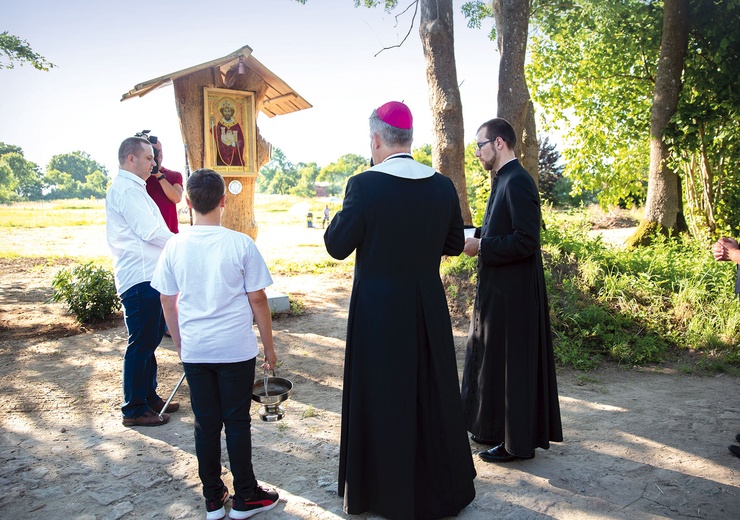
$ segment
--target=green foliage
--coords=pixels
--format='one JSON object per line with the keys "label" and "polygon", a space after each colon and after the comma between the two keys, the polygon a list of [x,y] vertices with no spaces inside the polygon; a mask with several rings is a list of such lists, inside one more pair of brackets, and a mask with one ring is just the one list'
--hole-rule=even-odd
{"label": "green foliage", "polygon": [[[590,235],[590,217],[582,210],[554,211],[546,207],[543,215],[549,226],[542,234],[542,246],[556,358],[559,364],[589,370],[608,360],[625,365],[642,365],[691,356],[698,358],[701,367],[726,370],[730,367],[740,367],[740,303],[734,293],[735,267],[729,262],[715,262],[709,250],[709,244],[683,237],[670,239],[660,234],[653,239],[652,246],[630,250],[615,248]],[[455,285],[459,294],[474,291],[475,260],[463,256],[443,268],[448,286]]]}
{"label": "green foliage", "polygon": [[369,162],[366,158],[356,154],[347,154],[342,156],[336,161],[331,163],[320,170],[317,181],[329,183],[328,193],[334,196],[342,194],[346,184],[347,179],[354,174],[359,173],[365,170],[369,167]]}
{"label": "green foliage", "polygon": [[[484,2],[479,0],[465,2],[462,7],[462,12],[468,21],[468,28],[481,28],[483,20],[489,18],[493,17],[493,2]],[[494,27],[489,34],[489,38],[492,40],[496,40],[496,32]]]}
{"label": "green foliage", "polygon": [[289,299],[290,315],[294,317],[302,316],[305,312],[305,305],[303,301],[292,297]]}
{"label": "green foliage", "polygon": [[354,6],[356,7],[363,6],[369,8],[375,7],[381,5],[388,13],[398,5],[398,0],[354,0]]}
{"label": "green foliage", "polygon": [[597,201],[592,192],[581,192],[579,196],[573,195],[573,179],[563,176],[564,164],[561,160],[561,155],[556,149],[556,145],[549,142],[549,137],[545,135],[544,139],[538,139],[539,157],[539,191],[543,204],[551,204],[556,208],[574,207],[591,204]]}
{"label": "green foliage", "polygon": [[350,261],[338,261],[331,259],[296,261],[284,260],[280,258],[276,258],[268,264],[271,273],[278,275],[292,275],[305,274],[320,275],[342,273],[351,273],[354,267],[354,262]]}
{"label": "green foliage", "polygon": [[[259,193],[284,195],[288,194],[303,197],[313,197],[316,193],[315,186],[317,182],[327,184],[327,194],[331,196],[342,196],[348,178],[369,168],[369,162],[367,158],[356,154],[347,154],[340,157],[335,161],[320,169],[316,162],[292,164],[281,149],[275,147],[271,160],[263,166],[257,179],[257,189]],[[432,166],[431,151],[431,145],[426,145],[416,149],[412,153],[415,159],[424,164]]]}
{"label": "green foliage", "polygon": [[23,156],[23,151],[21,147],[15,145],[11,145],[0,141],[0,156],[9,153],[17,153]]}
{"label": "green foliage", "polygon": [[110,182],[106,168],[91,158],[87,153],[80,151],[70,152],[53,156],[47,166],[44,181],[50,192],[46,195],[47,199],[99,198],[104,198]]}
{"label": "green foliage", "polygon": [[[530,43],[530,62],[526,71],[533,98],[544,112],[544,129],[565,132],[568,144],[563,153],[566,163],[565,178],[572,181],[571,192],[575,194],[594,191],[603,207],[620,204],[623,208],[645,199],[649,161],[650,120],[663,22],[663,2],[656,0],[626,0],[618,2],[599,0],[554,3],[549,0],[537,0],[533,5],[531,23],[536,29]],[[737,88],[737,72],[740,68],[740,1],[690,0],[690,36],[677,112],[663,137],[671,152],[669,167],[682,175],[686,218],[695,237],[740,234],[740,214],[736,210],[740,201],[740,137],[736,131],[736,123],[740,114],[740,94]]]}
{"label": "green foliage", "polygon": [[271,160],[261,168],[257,183],[257,189],[259,193],[278,194],[283,195],[290,194],[305,197],[311,197],[315,195],[315,182],[319,173],[319,169],[316,163],[299,163],[295,165],[287,158],[281,149],[275,147]]}
{"label": "green foliage", "polygon": [[6,30],[0,34],[0,53],[5,55],[7,61],[0,61],[0,69],[13,69],[16,63],[22,65],[27,62],[38,70],[47,71],[52,68],[57,66],[52,63],[48,62],[44,57],[34,52],[31,48],[27,41],[23,40],[18,37],[11,34]]}
{"label": "green foliage", "polygon": [[484,217],[485,209],[491,188],[490,181],[490,173],[484,170],[478,158],[475,156],[476,146],[475,141],[466,146],[464,154],[465,172],[467,193],[473,225],[477,226],[481,225]]}
{"label": "green foliage", "polygon": [[649,165],[649,136],[650,114],[662,23],[662,11],[657,1],[627,0],[620,2],[585,0],[577,4],[567,2],[554,5],[546,0],[542,0],[533,7],[531,23],[538,28],[530,43],[531,59],[526,71],[527,80],[533,99],[545,113],[544,130],[564,132],[569,143],[563,153],[566,165],[564,175],[572,181],[571,191],[575,195],[597,191],[599,202],[605,207],[618,204],[631,205],[635,199],[644,201]]}
{"label": "green foliage", "polygon": [[441,275],[461,278],[466,278],[473,283],[475,283],[477,264],[477,257],[469,257],[466,255],[458,255],[460,256],[447,258],[442,262],[441,269]]}
{"label": "green foliage", "polygon": [[84,152],[79,151],[53,156],[48,165],[44,176],[38,166],[24,158],[22,148],[0,142],[0,202],[23,201],[34,201],[44,199],[104,198],[110,182],[106,168]]}
{"label": "green foliage", "polygon": [[456,257],[445,257],[442,262],[440,272],[446,292],[448,304],[451,315],[467,318],[474,303],[475,295],[475,287],[477,280],[477,257],[469,257],[466,255],[462,254]]}
{"label": "green foliage", "polygon": [[707,228],[712,235],[728,234],[735,237],[740,231],[740,214],[737,210],[740,200],[740,137],[737,131],[737,122],[740,117],[740,92],[736,85],[740,66],[740,1],[705,1],[693,0],[691,4],[692,27],[684,73],[684,83],[678,109],[666,131],[665,139],[673,151],[671,167],[682,174],[682,181],[687,203],[686,211],[687,219],[695,228]]}
{"label": "green foliage", "polygon": [[51,158],[47,166],[47,172],[52,170],[64,173],[69,174],[73,180],[84,183],[89,175],[95,172],[102,172],[106,177],[108,173],[105,166],[92,159],[86,152],[80,151],[74,151],[74,152],[56,155]]}
{"label": "green foliage", "polygon": [[426,165],[433,168],[432,152],[432,148],[430,144],[427,144],[412,150],[412,157],[418,162]]}
{"label": "green foliage", "polygon": [[316,195],[315,186],[315,182],[319,173],[319,169],[315,161],[307,164],[299,163],[296,168],[298,176],[298,180],[296,186],[291,189],[290,193],[297,196],[304,197],[312,197]]}
{"label": "green foliage", "polygon": [[290,194],[305,197],[315,196],[315,182],[328,182],[328,195],[339,195],[343,192],[346,181],[350,176],[367,168],[367,159],[356,154],[347,154],[325,167],[320,169],[316,163],[301,163],[295,165],[289,161],[282,150],[276,148],[270,161],[261,168],[257,183],[258,192],[272,194]]}
{"label": "green foliage", "polygon": [[[590,200],[586,193],[578,197],[571,195],[572,181],[561,174],[565,166],[560,163],[560,155],[555,149],[555,145],[550,143],[549,139],[546,135],[543,139],[539,140],[539,184],[541,197],[544,203],[551,203],[557,207],[577,206]],[[490,173],[484,170],[479,160],[475,155],[476,147],[474,142],[465,147],[465,164],[467,193],[473,224],[477,226],[481,225],[490,191]]]}
{"label": "green foliage", "polygon": [[25,159],[21,147],[0,143],[0,202],[7,202],[27,200],[38,200],[42,198],[43,181],[42,176],[37,165]]}
{"label": "green foliage", "polygon": [[309,404],[308,408],[303,412],[302,417],[304,419],[316,416],[316,412],[311,404]]}
{"label": "green foliage", "polygon": [[91,262],[68,269],[63,269],[58,272],[52,283],[53,293],[51,300],[57,302],[65,302],[79,323],[89,323],[104,319],[109,315],[121,308],[120,300],[117,296],[112,272],[100,266],[96,266]]}
{"label": "green foliage", "polygon": [[[262,193],[277,193],[284,194],[288,191],[272,191],[276,189],[282,189],[286,182],[280,178],[291,179],[295,176],[295,167],[287,158],[284,153],[280,148],[273,149],[271,159],[260,170],[257,182],[257,190]],[[286,190],[296,183],[285,187]],[[277,176],[277,181],[274,180]]]}
{"label": "green foliage", "polygon": [[581,346],[583,358],[573,366],[584,365],[589,358],[595,363],[603,356],[623,364],[642,364],[662,361],[672,352],[683,349],[703,352],[705,356],[734,363],[740,352],[740,335],[734,326],[740,319],[740,305],[728,305],[734,285],[734,270],[728,265],[714,261],[707,244],[684,237],[672,239],[657,234],[650,247],[625,250],[606,246],[597,238],[589,238],[584,220],[567,222],[558,215],[550,212],[548,229],[543,234],[543,246],[550,276],[548,280],[553,328],[567,348],[558,355],[573,361],[573,345]]}
{"label": "green foliage", "polygon": [[[538,158],[539,172],[539,183],[541,195],[546,195],[552,193],[553,186],[562,176],[563,166],[560,162],[560,154],[556,149],[556,145],[550,142],[548,135],[543,137],[538,137],[538,142],[539,154]],[[553,197],[545,197],[550,201]]]}

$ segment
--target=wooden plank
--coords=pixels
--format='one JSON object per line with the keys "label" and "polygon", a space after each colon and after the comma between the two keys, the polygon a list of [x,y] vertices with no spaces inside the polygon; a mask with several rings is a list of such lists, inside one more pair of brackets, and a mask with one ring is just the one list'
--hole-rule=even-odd
{"label": "wooden plank", "polygon": [[[122,96],[122,101],[136,96],[141,97],[154,90],[193,75],[200,77],[200,73],[204,70],[220,71],[219,75],[214,73],[213,82],[215,87],[256,92],[256,100],[265,97],[271,100],[287,96],[294,96],[293,101],[289,103],[278,102],[269,106],[265,105],[265,114],[271,117],[313,107],[286,83],[255,58],[252,54],[252,50],[249,46],[245,46],[224,57],[168,74],[137,84],[134,88]],[[238,70],[240,57],[246,73],[239,74]],[[258,102],[259,111],[264,106]]]}

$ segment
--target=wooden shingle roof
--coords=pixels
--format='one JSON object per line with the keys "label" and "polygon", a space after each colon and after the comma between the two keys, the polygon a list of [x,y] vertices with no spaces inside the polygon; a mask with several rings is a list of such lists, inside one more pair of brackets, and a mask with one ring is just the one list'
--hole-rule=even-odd
{"label": "wooden shingle roof", "polygon": [[225,75],[230,68],[239,63],[240,57],[243,64],[253,73],[259,76],[265,83],[267,87],[264,98],[258,109],[268,116],[281,115],[313,107],[307,101],[298,94],[288,85],[260,62],[252,56],[252,50],[249,46],[245,46],[224,57],[155,78],[139,84],[123,95],[121,101],[136,97],[140,97],[159,88],[170,84],[177,79],[207,69],[215,69]]}

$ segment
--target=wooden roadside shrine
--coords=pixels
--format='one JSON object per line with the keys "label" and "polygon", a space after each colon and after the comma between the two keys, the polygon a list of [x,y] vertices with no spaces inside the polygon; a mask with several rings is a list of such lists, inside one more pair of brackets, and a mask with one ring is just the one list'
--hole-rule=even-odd
{"label": "wooden roadside shrine", "polygon": [[295,112],[312,106],[283,81],[252,56],[252,48],[245,46],[226,56],[141,83],[123,95],[121,101],[141,96],[166,85],[173,84],[178,117],[190,171],[205,167],[217,171],[224,177],[227,187],[227,200],[222,222],[225,227],[248,234],[252,239],[257,239],[257,226],[254,216],[254,196],[256,179],[259,169],[270,159],[271,145],[262,138],[256,124],[257,113],[261,111],[269,117]]}

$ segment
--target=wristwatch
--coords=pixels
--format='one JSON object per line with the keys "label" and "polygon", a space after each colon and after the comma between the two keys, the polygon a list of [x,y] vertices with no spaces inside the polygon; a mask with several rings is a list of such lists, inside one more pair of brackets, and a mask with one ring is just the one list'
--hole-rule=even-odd
{"label": "wristwatch", "polygon": [[164,174],[160,174],[162,175],[157,176],[157,180],[160,181],[167,178],[166,177]]}
{"label": "wristwatch", "polygon": [[480,255],[481,253],[482,240],[479,239],[477,254]]}

